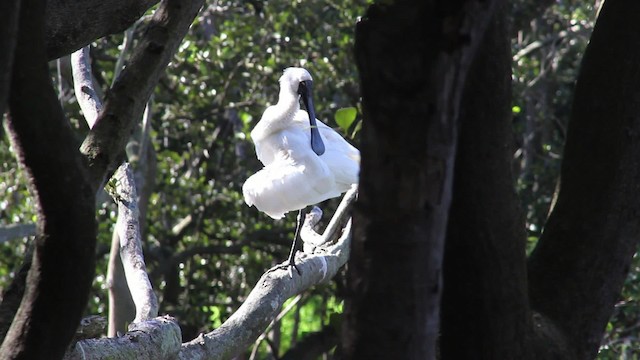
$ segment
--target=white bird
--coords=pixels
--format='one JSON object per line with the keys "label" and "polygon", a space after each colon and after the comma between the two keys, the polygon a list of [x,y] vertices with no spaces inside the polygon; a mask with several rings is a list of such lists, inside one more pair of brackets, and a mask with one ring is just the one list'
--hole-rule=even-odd
{"label": "white bird", "polygon": [[[308,71],[302,68],[286,68],[280,79],[280,92],[277,104],[268,107],[251,133],[258,159],[263,163],[264,167],[246,180],[243,186],[243,193],[245,202],[275,219],[280,219],[289,211],[299,210],[297,229],[288,265],[295,268],[294,257],[301,217],[301,210],[310,205],[339,196],[358,181],[360,155],[359,151],[336,132],[315,117],[312,95],[312,78]],[[302,97],[307,112],[300,110],[299,98]]]}

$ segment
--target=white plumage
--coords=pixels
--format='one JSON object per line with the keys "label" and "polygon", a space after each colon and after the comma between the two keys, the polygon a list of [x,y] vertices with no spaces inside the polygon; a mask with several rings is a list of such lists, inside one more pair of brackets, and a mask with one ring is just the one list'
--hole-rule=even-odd
{"label": "white plumage", "polygon": [[[258,158],[265,167],[247,179],[243,186],[244,201],[250,206],[255,205],[258,209],[275,219],[282,218],[286,212],[303,209],[308,206],[340,195],[358,181],[360,155],[358,150],[341,137],[337,132],[315,118],[311,93],[311,76],[304,68],[287,68],[280,79],[280,91],[278,103],[266,109],[262,117],[251,133]],[[307,112],[300,109],[299,98],[302,94]],[[318,132],[314,133],[314,119]],[[318,137],[322,140],[318,145]]]}

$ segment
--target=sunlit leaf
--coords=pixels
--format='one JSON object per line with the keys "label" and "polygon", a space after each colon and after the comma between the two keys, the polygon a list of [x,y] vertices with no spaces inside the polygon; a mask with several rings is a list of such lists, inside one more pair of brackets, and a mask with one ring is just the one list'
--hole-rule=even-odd
{"label": "sunlit leaf", "polygon": [[355,107],[349,107],[343,108],[338,109],[335,113],[335,120],[339,127],[345,132],[347,132],[355,120],[357,115],[357,111]]}

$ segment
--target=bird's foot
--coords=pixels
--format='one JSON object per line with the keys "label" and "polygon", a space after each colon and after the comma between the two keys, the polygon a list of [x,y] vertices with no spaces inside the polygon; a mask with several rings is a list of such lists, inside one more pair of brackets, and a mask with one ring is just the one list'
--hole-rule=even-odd
{"label": "bird's foot", "polygon": [[295,263],[291,263],[289,264],[288,265],[289,276],[292,280],[293,276],[293,270],[294,268],[298,275],[299,276],[301,276],[301,272],[299,268],[297,267]]}
{"label": "bird's foot", "polygon": [[268,270],[267,273],[272,272],[278,270],[287,270],[290,278],[293,278],[294,268],[297,273],[300,277],[302,273],[295,263],[295,260],[291,257],[288,262],[277,265]]}

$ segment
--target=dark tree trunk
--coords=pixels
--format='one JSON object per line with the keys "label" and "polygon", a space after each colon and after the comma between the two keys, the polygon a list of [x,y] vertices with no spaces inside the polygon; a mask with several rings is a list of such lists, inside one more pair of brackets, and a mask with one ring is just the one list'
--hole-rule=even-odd
{"label": "dark tree trunk", "polygon": [[79,151],[71,129],[62,112],[49,76],[44,38],[45,0],[24,0],[21,5],[9,100],[10,115],[7,120],[7,129],[20,161],[26,170],[30,188],[37,202],[38,220],[38,230],[31,267],[27,276],[25,292],[18,310],[0,349],[0,359],[52,359],[61,358],[75,331],[85,307],[95,268],[94,259],[96,232],[94,190],[89,181],[86,161]]}
{"label": "dark tree trunk", "polygon": [[359,199],[354,212],[354,234],[349,272],[349,292],[345,308],[344,353],[346,359],[434,359],[439,321],[443,248],[450,200],[457,132],[456,120],[464,78],[475,48],[486,26],[493,1],[398,1],[391,4],[372,5],[356,29],[356,57],[361,79],[364,113],[361,148],[362,152]]}
{"label": "dark tree trunk", "polygon": [[441,358],[447,360],[534,359],[529,347],[531,328],[527,289],[527,276],[525,264],[525,225],[516,194],[511,170],[513,147],[513,138],[511,126],[511,49],[506,13],[503,6],[494,16],[470,68],[462,98],[458,150],[456,156],[453,192],[445,249],[441,336],[440,340]]}
{"label": "dark tree trunk", "polygon": [[[22,301],[0,350],[0,359],[52,359],[61,358],[78,325],[82,312],[85,307],[94,269],[96,225],[95,220],[95,193],[107,177],[120,163],[126,141],[160,75],[173,55],[202,4],[202,0],[184,1],[164,0],[154,15],[127,68],[107,95],[104,111],[82,148],[86,156],[82,156],[68,123],[64,117],[51,83],[48,69],[45,36],[45,2],[40,0],[24,0],[21,5],[9,99],[10,115],[6,124],[20,162],[26,169],[31,188],[37,201],[39,218],[35,250]],[[9,317],[15,308],[3,300],[1,316]]]}
{"label": "dark tree trunk", "polygon": [[564,154],[559,195],[541,238],[529,261],[529,273],[531,305],[555,324],[565,335],[573,356],[577,359],[593,359],[598,351],[601,338],[628,271],[640,234],[640,117],[640,70],[640,47],[636,46],[640,35],[640,2],[632,0],[605,1],[584,57],[577,83]]}
{"label": "dark tree trunk", "polygon": [[20,0],[5,0],[0,3],[0,34],[3,34],[0,37],[0,123],[4,113],[9,91],[11,70],[18,27],[18,19],[20,4]]}
{"label": "dark tree trunk", "polygon": [[48,59],[54,59],[69,54],[89,44],[94,40],[110,34],[120,33],[128,28],[159,0],[69,0],[48,0],[46,7],[46,47]]}

